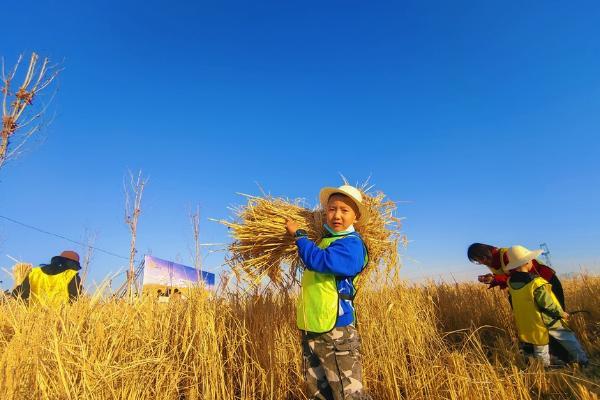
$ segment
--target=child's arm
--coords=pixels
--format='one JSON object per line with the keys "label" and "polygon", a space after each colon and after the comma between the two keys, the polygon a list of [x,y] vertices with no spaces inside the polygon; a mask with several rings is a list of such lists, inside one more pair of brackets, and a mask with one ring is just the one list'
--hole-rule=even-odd
{"label": "child's arm", "polygon": [[559,319],[568,317],[568,314],[565,313],[557,302],[555,302],[550,293],[551,288],[551,284],[545,284],[542,286],[537,288],[534,292],[534,300],[536,304],[540,309],[544,313],[549,316]]}
{"label": "child's arm", "polygon": [[478,276],[478,281],[482,283],[489,284],[488,289],[498,286],[502,289],[506,288],[507,286],[508,275],[502,274],[495,274],[489,273],[487,274]]}
{"label": "child's arm", "polygon": [[333,274],[339,276],[353,276],[359,273],[362,269],[364,262],[364,249],[362,241],[357,236],[349,236],[349,237],[338,239],[325,249],[318,248],[316,244],[307,238],[303,237],[299,238],[296,242],[298,249],[299,255],[306,267],[306,268],[317,272]]}

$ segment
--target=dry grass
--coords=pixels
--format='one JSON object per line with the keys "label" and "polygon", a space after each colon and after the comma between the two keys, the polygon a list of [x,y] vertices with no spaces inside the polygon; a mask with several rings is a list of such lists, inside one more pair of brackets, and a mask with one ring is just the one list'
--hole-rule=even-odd
{"label": "dry grass", "polygon": [[33,267],[32,264],[19,262],[14,265],[12,269],[12,275],[14,283],[14,287],[13,288],[21,284],[31,271]]}
{"label": "dry grass", "polygon": [[[197,293],[188,300],[162,306],[148,299],[138,304],[89,297],[60,310],[44,310],[9,301],[0,305],[0,398],[5,399],[265,399],[303,399],[299,337],[294,324],[294,296],[267,294],[258,297],[230,294],[225,298],[208,298]],[[359,328],[362,336],[366,384],[375,399],[598,399],[600,372],[596,366],[583,371],[573,368],[545,371],[534,365],[528,367],[517,356],[512,325],[506,300],[499,290],[487,290],[479,284],[437,285],[432,283],[421,287],[399,284],[377,290],[364,290],[358,298]],[[574,317],[575,327],[596,364],[600,353],[599,322],[600,298],[600,277],[584,276],[564,281],[568,309],[585,308],[593,313]]]}
{"label": "dry grass", "polygon": [[[222,220],[218,221],[230,229],[230,234],[234,240],[228,249],[230,255],[228,262],[238,279],[251,284],[260,284],[266,276],[279,287],[292,287],[301,264],[293,238],[286,234],[285,225],[286,220],[293,220],[299,223],[301,228],[306,230],[310,239],[316,241],[323,237],[325,217],[322,208],[310,209],[305,207],[302,199],[291,200],[270,196],[260,197],[244,195],[247,199],[247,204],[234,209],[234,221]],[[367,275],[373,271],[389,274],[399,263],[398,247],[403,238],[400,232],[400,219],[395,216],[396,204],[387,198],[383,192],[368,193],[365,186],[362,186],[363,200],[369,212],[369,220],[364,224],[356,226],[356,230],[362,235],[368,250],[370,261],[366,271]]]}

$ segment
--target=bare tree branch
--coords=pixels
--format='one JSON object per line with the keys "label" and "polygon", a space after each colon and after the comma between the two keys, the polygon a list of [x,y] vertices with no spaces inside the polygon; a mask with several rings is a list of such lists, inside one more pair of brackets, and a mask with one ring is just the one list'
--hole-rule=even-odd
{"label": "bare tree branch", "polygon": [[[0,169],[6,161],[17,156],[29,138],[41,130],[43,124],[37,122],[47,110],[48,104],[53,100],[53,94],[49,102],[37,108],[34,104],[34,99],[53,82],[62,70],[55,66],[51,66],[48,58],[44,58],[41,62],[37,53],[32,53],[23,80],[14,93],[11,88],[24,56],[20,55],[11,72],[6,75],[4,58],[2,61],[2,79],[0,83],[0,90],[2,94],[2,126],[0,132]],[[29,129],[23,129],[31,124],[35,125]]]}
{"label": "bare tree branch", "polygon": [[135,274],[135,256],[137,252],[135,245],[136,244],[138,219],[141,212],[141,205],[142,197],[145,186],[148,182],[148,178],[144,178],[140,169],[136,179],[130,170],[129,173],[129,185],[124,181],[125,197],[125,222],[128,226],[131,234],[129,268],[127,275],[128,296],[131,301],[133,297],[133,282]]}
{"label": "bare tree branch", "polygon": [[194,244],[194,265],[197,270],[201,270],[201,262],[200,245],[199,234],[200,212],[198,205],[195,212],[190,214],[190,219],[192,226],[193,230]]}
{"label": "bare tree branch", "polygon": [[200,212],[199,206],[198,204],[194,213],[190,212],[190,220],[192,227],[193,231],[194,245],[194,266],[196,270],[197,274],[198,283],[199,285],[203,284],[202,277],[202,265],[200,247],[201,247],[199,234]]}

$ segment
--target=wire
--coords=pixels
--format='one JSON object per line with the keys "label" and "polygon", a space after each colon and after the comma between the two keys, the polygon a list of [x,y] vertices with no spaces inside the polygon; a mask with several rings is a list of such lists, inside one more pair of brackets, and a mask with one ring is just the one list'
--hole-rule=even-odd
{"label": "wire", "polygon": [[13,219],[2,215],[0,215],[0,218],[4,219],[11,222],[47,235],[54,236],[70,242],[76,244],[80,245],[86,248],[91,248],[97,251],[104,253],[108,255],[126,260],[130,259],[110,251],[83,243],[66,237],[62,235],[50,232],[36,227]]}

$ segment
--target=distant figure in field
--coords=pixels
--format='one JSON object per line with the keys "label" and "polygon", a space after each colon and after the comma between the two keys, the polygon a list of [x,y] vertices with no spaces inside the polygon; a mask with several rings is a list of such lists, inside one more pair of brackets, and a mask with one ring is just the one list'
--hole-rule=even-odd
{"label": "distant figure in field", "polygon": [[182,298],[182,294],[179,290],[178,288],[175,288],[172,295],[173,300],[181,300]]}
{"label": "distant figure in field", "polygon": [[182,300],[187,300],[187,296],[185,296],[183,292],[177,288],[175,288],[171,297],[172,297],[172,299],[177,301]]}
{"label": "distant figure in field", "polygon": [[[504,269],[508,263],[508,248],[499,248],[486,244],[478,243],[474,243],[469,246],[467,253],[469,260],[474,263],[487,266],[491,272],[487,274],[478,276],[478,280],[483,283],[488,284],[490,289],[497,286],[503,289],[507,288],[507,281],[510,274]],[[564,310],[565,307],[564,295],[562,285],[554,270],[535,259],[532,260],[532,271],[550,283],[553,292]]]}
{"label": "distant figure in field", "polygon": [[362,238],[354,229],[354,224],[366,221],[368,216],[360,191],[352,186],[346,185],[337,188],[323,188],[320,192],[321,203],[326,213],[325,235],[317,244],[308,239],[307,232],[299,228],[299,223],[287,220],[286,227],[288,234],[295,237],[299,255],[305,267],[302,277],[301,290],[296,309],[297,326],[302,332],[302,344],[304,363],[304,372],[309,398],[324,400],[358,399],[365,400],[371,398],[363,388],[359,333],[356,328],[356,318],[353,300],[356,294],[356,279],[368,263],[367,250]]}
{"label": "distant figure in field", "polygon": [[32,269],[22,283],[15,288],[12,292],[13,296],[27,300],[30,304],[35,303],[50,306],[56,306],[74,301],[78,298],[82,291],[81,279],[78,272],[81,268],[79,261],[79,255],[74,251],[63,251],[60,255],[52,258],[50,264],[43,264],[40,266]]}
{"label": "distant figure in field", "polygon": [[169,288],[166,288],[164,293],[162,289],[158,289],[157,294],[158,292],[158,303],[160,303],[164,304],[169,303],[170,297],[169,298],[170,290]]}
{"label": "distant figure in field", "polygon": [[531,251],[522,246],[514,246],[505,251],[509,262],[502,268],[510,274],[507,283],[514,317],[522,349],[527,356],[536,358],[541,360],[546,367],[550,365],[550,358],[549,347],[550,337],[554,338],[569,354],[570,360],[585,366],[588,362],[587,356],[572,330],[570,330],[566,322],[569,316],[562,308],[548,281],[538,275],[534,269],[533,261],[541,254],[542,250]]}

